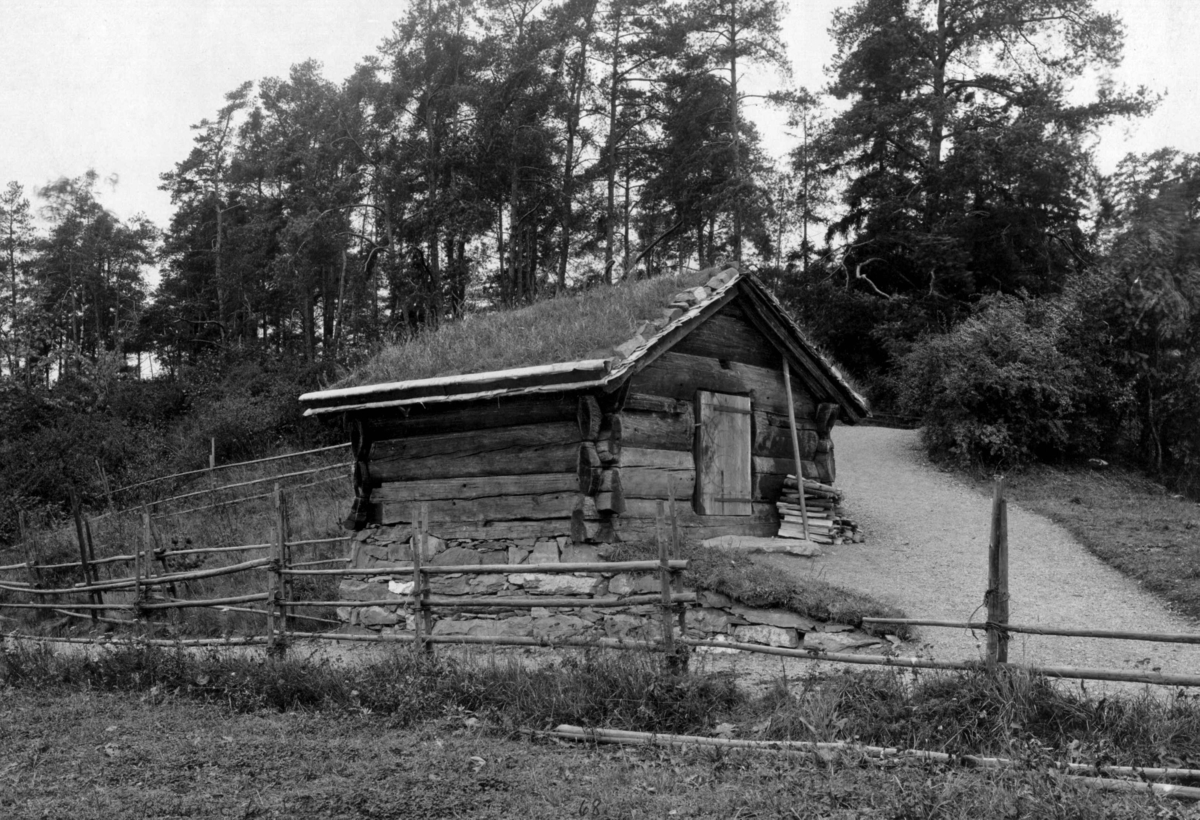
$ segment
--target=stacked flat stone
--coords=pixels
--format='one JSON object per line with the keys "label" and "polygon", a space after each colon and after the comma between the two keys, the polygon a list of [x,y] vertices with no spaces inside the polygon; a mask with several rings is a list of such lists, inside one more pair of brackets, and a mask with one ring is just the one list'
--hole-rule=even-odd
{"label": "stacked flat stone", "polygon": [[[510,565],[511,571],[481,574],[434,574],[427,576],[430,594],[442,596],[530,596],[579,597],[579,607],[516,609],[434,609],[433,635],[531,637],[547,640],[570,638],[614,638],[628,640],[657,640],[661,634],[661,610],[658,605],[638,604],[625,607],[590,607],[589,599],[658,594],[661,590],[658,572],[540,573],[537,566],[555,563],[592,563],[605,561],[614,550],[610,545],[574,546],[567,537],[498,541],[444,540],[428,536],[423,566]],[[378,570],[378,574],[342,581],[338,599],[349,601],[395,601],[386,605],[338,608],[338,615],[348,629],[384,634],[415,634],[415,614],[412,607],[412,573],[412,548],[411,529],[376,527],[359,532],[349,559],[352,568]],[[696,639],[832,651],[877,648],[885,641],[842,624],[821,622],[785,610],[747,607],[719,593],[699,592],[697,605],[687,609],[687,635]]]}

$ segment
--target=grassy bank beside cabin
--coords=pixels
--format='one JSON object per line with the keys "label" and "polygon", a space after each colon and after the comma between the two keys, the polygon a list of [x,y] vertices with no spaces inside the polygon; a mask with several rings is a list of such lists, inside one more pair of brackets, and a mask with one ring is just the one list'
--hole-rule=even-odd
{"label": "grassy bank beside cabin", "polygon": [[[1008,497],[1026,509],[1046,516],[1067,529],[1096,556],[1166,600],[1186,616],[1200,619],[1200,505],[1134,472],[1117,468],[1062,468],[1039,466],[1006,477]],[[983,479],[979,480],[981,489],[986,489]]]}

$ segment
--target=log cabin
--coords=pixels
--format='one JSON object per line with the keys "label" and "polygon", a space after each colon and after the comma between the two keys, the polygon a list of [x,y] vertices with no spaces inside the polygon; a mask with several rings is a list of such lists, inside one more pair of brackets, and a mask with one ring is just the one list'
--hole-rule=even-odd
{"label": "log cabin", "polygon": [[346,526],[353,528],[411,528],[419,505],[427,504],[429,532],[443,541],[483,549],[556,540],[560,546],[647,540],[655,533],[657,502],[677,498],[677,520],[685,535],[699,539],[722,535],[774,536],[781,525],[776,508],[787,474],[795,474],[798,449],[803,476],[831,484],[836,474],[831,430],[838,419],[852,425],[870,413],[866,400],[810,341],[771,292],[755,277],[730,266],[672,279],[635,282],[554,300],[553,316],[541,304],[484,319],[521,327],[533,338],[553,333],[555,317],[570,316],[569,337],[591,326],[588,311],[609,312],[595,323],[598,337],[555,352],[506,350],[498,361],[517,365],[477,372],[480,361],[441,362],[439,372],[405,369],[409,356],[403,346],[388,352],[399,378],[383,381],[370,368],[335,387],[299,397],[308,415],[344,423],[354,456],[354,505]]}

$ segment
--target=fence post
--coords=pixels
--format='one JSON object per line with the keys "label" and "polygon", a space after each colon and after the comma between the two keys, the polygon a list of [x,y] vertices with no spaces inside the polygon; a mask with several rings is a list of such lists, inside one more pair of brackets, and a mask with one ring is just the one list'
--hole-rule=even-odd
{"label": "fence post", "polygon": [[142,515],[142,536],[140,544],[135,547],[134,556],[135,586],[135,595],[133,611],[135,623],[141,620],[143,599],[142,576],[143,556],[149,553],[151,540],[151,525],[149,509],[143,504]]}
{"label": "fence post", "polygon": [[280,484],[276,482],[274,486],[274,502],[276,514],[274,559],[269,567],[268,584],[268,598],[266,604],[267,630],[267,652],[269,656],[277,656],[283,653],[285,646],[286,623],[280,624],[283,608],[281,602],[282,591],[283,549],[282,545],[286,537],[284,529],[283,498]]}
{"label": "fence post", "polygon": [[428,504],[424,502],[419,505],[414,504],[413,511],[414,526],[413,543],[413,589],[414,633],[418,647],[424,652],[432,653],[432,644],[428,640],[432,627],[429,610],[426,604],[428,590],[422,566],[423,554],[427,545],[428,511]]}
{"label": "fence post", "polygon": [[40,561],[33,544],[29,540],[29,533],[25,510],[18,510],[18,535],[26,560],[26,567],[30,584],[35,589],[41,587],[41,576],[39,566]]}
{"label": "fence post", "polygon": [[677,661],[672,620],[672,606],[671,583],[667,544],[661,534],[661,523],[665,509],[662,500],[657,500],[656,505],[656,520],[655,527],[656,543],[659,560],[659,576],[662,601],[661,608],[662,643],[667,667],[672,670],[677,669]]}
{"label": "fence post", "polygon": [[1009,618],[1008,560],[1007,503],[1004,497],[1004,478],[997,478],[994,486],[988,559],[988,585],[985,594],[985,602],[987,609],[987,662],[990,667],[1007,662],[1008,634],[1005,629]]}
{"label": "fence post", "polygon": [[[95,562],[96,558],[91,525],[89,520],[84,519],[84,530],[86,537],[90,570],[92,578],[91,584],[96,585],[99,583],[99,573],[97,564]],[[96,590],[93,594],[95,597],[95,602],[99,604],[105,603],[102,590]],[[106,611],[104,610],[99,610],[99,616],[104,618]]]}
{"label": "fence post", "polygon": [[[85,531],[81,513],[79,496],[73,485],[69,492],[81,560],[80,564],[85,586],[90,586],[92,582]],[[97,609],[91,609],[90,614],[93,625],[98,622],[99,613]],[[90,590],[88,597],[90,602],[96,603],[95,592]]]}
{"label": "fence post", "polygon": [[[276,498],[276,532],[277,536],[276,551],[281,570],[290,568],[291,562],[291,550],[287,543],[289,524],[286,498],[276,484],[278,490]],[[285,634],[289,626],[294,626],[293,618],[294,609],[287,606],[285,602],[293,600],[294,594],[294,581],[291,575],[285,576],[280,574],[282,599],[280,613],[282,625]]]}

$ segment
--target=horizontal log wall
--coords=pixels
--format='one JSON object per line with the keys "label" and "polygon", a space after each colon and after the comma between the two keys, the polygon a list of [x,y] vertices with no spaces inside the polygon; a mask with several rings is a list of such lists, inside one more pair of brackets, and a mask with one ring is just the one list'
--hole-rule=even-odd
{"label": "horizontal log wall", "polygon": [[[694,489],[695,473],[694,458],[690,452],[635,448],[626,448],[623,453],[622,479],[625,497],[629,499],[663,499],[667,497],[667,482],[670,481],[676,497],[688,503]],[[792,472],[792,460],[756,456],[753,460],[753,501],[773,504],[780,497],[785,477]],[[811,478],[816,474],[816,466],[812,461],[805,461],[805,476]]]}
{"label": "horizontal log wall", "polygon": [[454,405],[450,407],[429,406],[425,407],[379,409],[357,413],[356,417],[361,421],[369,439],[376,441],[455,432],[470,431],[554,422],[573,421],[576,417],[577,400],[573,395],[552,394],[548,395],[516,396]]}
{"label": "horizontal log wall", "polygon": [[501,476],[573,472],[578,458],[579,434],[574,421],[536,424],[396,439],[374,443],[371,448],[368,476],[374,486],[385,482],[487,476]]}
{"label": "horizontal log wall", "polygon": [[[681,504],[680,526],[698,536],[733,534],[774,535],[779,523],[773,504],[782,494],[784,478],[795,470],[785,384],[782,377],[783,358],[776,346],[764,337],[736,302],[728,305],[634,377],[621,414],[622,447],[620,476],[627,508],[617,524],[622,538],[640,538],[652,534],[656,500],[668,497],[668,483]],[[691,508],[696,472],[693,450],[696,425],[694,398],[698,389],[750,397],[752,412],[752,516],[697,516]],[[816,479],[818,440],[815,398],[802,379],[793,386],[804,475]]]}
{"label": "horizontal log wall", "polygon": [[551,538],[570,534],[573,514],[580,503],[578,468],[581,438],[578,424],[576,396],[551,395],[495,400],[446,409],[415,409],[407,415],[402,411],[374,411],[357,419],[365,442],[357,472],[360,493],[369,498],[372,522],[391,527],[411,527],[417,504],[428,504],[430,532],[443,539],[497,540]]}

